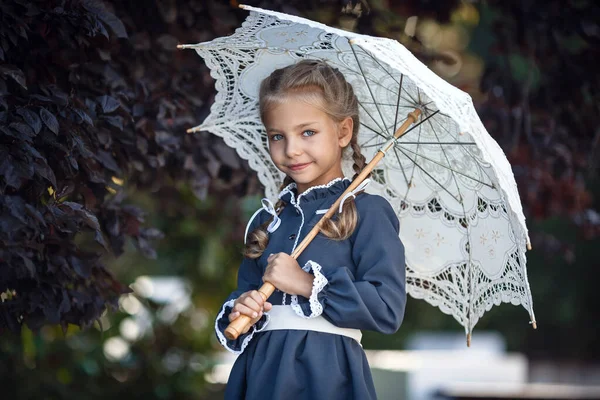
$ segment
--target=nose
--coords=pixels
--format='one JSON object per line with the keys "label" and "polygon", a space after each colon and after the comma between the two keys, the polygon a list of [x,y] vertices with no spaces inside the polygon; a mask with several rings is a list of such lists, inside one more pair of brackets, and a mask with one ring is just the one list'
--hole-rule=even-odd
{"label": "nose", "polygon": [[301,143],[299,143],[299,141],[294,138],[288,138],[290,139],[286,139],[286,149],[285,147],[286,155],[287,157],[292,158],[302,154]]}

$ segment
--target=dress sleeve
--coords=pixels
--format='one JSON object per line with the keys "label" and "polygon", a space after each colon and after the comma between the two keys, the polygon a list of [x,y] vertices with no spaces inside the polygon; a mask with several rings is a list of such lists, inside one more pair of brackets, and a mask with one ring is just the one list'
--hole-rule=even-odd
{"label": "dress sleeve", "polygon": [[[222,307],[215,321],[215,329],[218,340],[226,349],[235,354],[241,354],[250,342],[255,333],[264,329],[268,323],[270,318],[268,314],[264,312],[261,319],[245,334],[240,335],[237,340],[230,340],[225,337],[224,332],[229,324],[229,314],[231,313],[235,300],[243,293],[250,290],[257,290],[262,283],[262,272],[256,260],[244,257],[238,271],[237,289],[231,293]],[[250,221],[249,233],[261,224],[260,218],[256,218]]]}
{"label": "dress sleeve", "polygon": [[372,330],[384,333],[393,333],[398,330],[403,319],[406,302],[406,279],[404,247],[399,237],[399,221],[388,201],[379,196],[370,196],[357,203],[359,218],[356,229],[350,238],[352,242],[352,258],[356,266],[356,275],[346,266],[322,266],[310,259],[302,268],[315,274],[312,293],[309,301],[298,305],[304,317],[311,318],[321,314],[336,326],[350,328]]}

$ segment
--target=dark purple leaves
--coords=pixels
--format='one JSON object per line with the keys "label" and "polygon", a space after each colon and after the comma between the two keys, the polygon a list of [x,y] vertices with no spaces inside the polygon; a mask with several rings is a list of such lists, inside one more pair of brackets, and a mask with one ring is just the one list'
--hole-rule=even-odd
{"label": "dark purple leaves", "polygon": [[83,5],[89,12],[93,14],[98,18],[111,29],[116,36],[120,38],[128,38],[127,33],[125,28],[122,22],[114,15],[106,10],[105,6],[100,1],[92,0],[83,0]]}
{"label": "dark purple leaves", "polygon": [[97,100],[101,108],[104,113],[110,113],[116,110],[120,105],[119,101],[110,96],[104,95],[105,96],[98,97],[98,99]]}
{"label": "dark purple leaves", "polygon": [[74,111],[81,119],[89,125],[92,126],[94,126],[94,124],[92,120],[88,114],[82,110],[80,109],[74,109]]}
{"label": "dark purple leaves", "polygon": [[20,108],[15,112],[23,118],[24,122],[28,124],[34,131],[37,135],[41,131],[42,127],[42,123],[39,116],[33,110],[26,108]]}
{"label": "dark purple leaves", "polygon": [[59,129],[59,125],[58,121],[54,115],[46,109],[41,107],[40,112],[40,116],[45,125],[55,134],[58,135]]}
{"label": "dark purple leaves", "polygon": [[[130,240],[148,257],[158,256],[151,243],[164,237],[159,230],[145,227],[143,212],[137,206],[123,204],[126,192],[117,178],[126,178],[124,185],[131,183],[145,190],[183,179],[190,179],[195,193],[197,177],[202,176],[204,192],[211,180],[203,170],[204,159],[213,151],[210,143],[191,135],[181,135],[206,109],[199,112],[192,107],[208,107],[207,97],[212,86],[205,83],[209,77],[207,68],[196,72],[199,60],[192,54],[174,53],[175,29],[161,29],[155,32],[144,28],[134,41],[114,39],[128,37],[125,27],[116,16],[127,16],[132,26],[144,26],[145,19],[127,10],[129,6],[113,1],[114,13],[99,0],[84,0],[80,2],[28,2],[24,0],[7,0],[2,3],[0,14],[9,12],[14,23],[0,24],[0,253],[0,290],[9,286],[19,292],[18,301],[0,303],[0,332],[11,326],[16,332],[22,323],[36,329],[47,323],[72,323],[87,327],[108,308],[115,307],[120,294],[130,290],[116,280],[100,261],[107,251],[118,257]],[[186,68],[172,66],[173,54],[186,57]]]}
{"label": "dark purple leaves", "polygon": [[24,73],[18,68],[12,65],[4,65],[0,67],[0,75],[11,78],[21,86],[22,88],[27,89],[26,81]]}
{"label": "dark purple leaves", "polygon": [[102,119],[103,120],[111,126],[115,127],[121,131],[123,131],[123,121],[122,117],[118,116],[103,116]]}
{"label": "dark purple leaves", "polygon": [[23,139],[29,140],[33,138],[36,134],[32,128],[28,125],[24,123],[18,122],[14,122],[9,125],[9,129],[10,128],[19,133]]}

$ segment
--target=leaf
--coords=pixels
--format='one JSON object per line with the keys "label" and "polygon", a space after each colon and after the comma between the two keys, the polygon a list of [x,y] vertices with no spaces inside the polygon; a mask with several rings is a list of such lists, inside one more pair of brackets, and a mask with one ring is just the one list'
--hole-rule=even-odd
{"label": "leaf", "polygon": [[123,119],[119,116],[103,116],[102,119],[106,121],[106,122],[122,131],[123,131]]}
{"label": "leaf", "polygon": [[108,246],[101,231],[100,230],[96,230],[95,233],[95,241],[102,245],[104,249],[108,252],[109,250]]}
{"label": "leaf", "polygon": [[57,86],[55,85],[51,85],[47,88],[50,90],[51,94],[51,99],[57,104],[61,106],[65,106],[69,103],[68,99],[68,95]]}
{"label": "leaf", "polygon": [[33,129],[28,125],[20,122],[14,122],[9,125],[9,127],[16,131],[20,133],[22,139],[23,137],[30,139],[34,137],[35,133]]}
{"label": "leaf", "polygon": [[23,72],[15,66],[9,65],[0,66],[0,73],[5,76],[7,76],[11,78],[21,86],[25,89],[27,89],[25,76]]}
{"label": "leaf", "polygon": [[74,136],[72,137],[73,143],[81,155],[86,158],[93,157],[93,153],[89,150],[88,149],[82,138],[78,136]]}
{"label": "leaf", "polygon": [[121,171],[118,165],[115,160],[111,154],[102,150],[98,150],[98,151],[95,158],[105,167],[115,172],[120,173]]}
{"label": "leaf", "polygon": [[2,177],[7,185],[16,189],[18,189],[22,186],[21,176],[17,171],[15,163],[8,161],[10,158],[4,160],[0,160],[0,180]]}
{"label": "leaf", "polygon": [[119,101],[110,96],[104,95],[99,97],[98,96],[97,100],[101,107],[104,113],[110,113],[116,110],[116,109],[120,107],[120,105]]}
{"label": "leaf", "polygon": [[108,246],[104,239],[100,226],[99,222],[96,216],[92,213],[86,209],[81,204],[73,202],[64,202],[61,206],[66,206],[70,208],[75,211],[76,215],[80,217],[86,225],[95,231],[95,240],[100,244],[108,251]]}
{"label": "leaf", "polygon": [[54,115],[50,112],[44,108],[40,108],[40,114],[41,118],[44,123],[51,131],[57,135],[59,130],[59,125],[58,121]]}
{"label": "leaf", "polygon": [[64,288],[62,291],[62,300],[59,307],[59,313],[64,314],[64,313],[68,313],[71,309],[71,303],[70,298],[66,290]]}
{"label": "leaf", "polygon": [[47,226],[45,221],[41,213],[31,205],[29,204],[25,204],[25,207],[29,215],[40,224],[45,227]]}
{"label": "leaf", "polygon": [[49,166],[49,165],[44,162],[36,162],[35,165],[35,172],[40,176],[46,179],[47,180],[55,187],[57,186],[56,179],[56,178],[53,171]]}
{"label": "leaf", "polygon": [[13,131],[15,130],[8,129],[8,127],[2,126],[0,126],[0,132],[2,133],[8,137],[10,137],[18,139],[19,137],[18,132]]}
{"label": "leaf", "polygon": [[107,39],[109,39],[109,34],[105,27],[99,20],[95,20],[94,27],[96,29]]}
{"label": "leaf", "polygon": [[164,238],[164,233],[158,229],[156,228],[147,228],[142,231],[142,236],[149,239],[160,239]]}
{"label": "leaf", "polygon": [[58,309],[54,303],[50,302],[46,302],[43,306],[43,312],[49,324],[56,324],[60,322],[60,314]]}
{"label": "leaf", "polygon": [[132,113],[135,118],[143,116],[145,112],[145,108],[144,104],[140,103],[136,103],[133,107]]}
{"label": "leaf", "polygon": [[25,218],[25,202],[22,197],[16,196],[5,196],[5,204],[11,216],[17,219],[24,224],[27,224],[27,220]]}
{"label": "leaf", "polygon": [[89,278],[91,274],[91,266],[86,262],[82,263],[80,259],[74,256],[70,256],[69,259],[71,265],[73,269],[77,274],[78,275],[83,278]]}
{"label": "leaf", "polygon": [[137,238],[136,236],[134,243],[144,256],[150,259],[155,259],[157,258],[157,254],[155,250],[151,247],[151,245],[147,240],[143,238],[138,236]]}
{"label": "leaf", "polygon": [[49,97],[37,94],[32,94],[34,95],[30,95],[30,97],[40,101],[49,103],[53,101],[49,98]]}
{"label": "leaf", "polygon": [[33,110],[26,108],[21,108],[16,111],[17,114],[21,116],[24,120],[34,131],[38,135],[42,128],[42,123],[38,115]]}
{"label": "leaf", "polygon": [[113,32],[120,38],[127,38],[128,36],[125,27],[121,21],[114,15],[107,10],[103,4],[95,0],[84,0],[83,5],[87,10],[95,15],[103,22],[110,27]]}
{"label": "leaf", "polygon": [[33,147],[29,144],[27,143],[23,143],[21,147],[29,153],[29,154],[33,156],[28,158],[32,158],[40,160],[44,163],[48,163],[47,162],[46,158],[41,155],[37,150],[37,149]]}
{"label": "leaf", "polygon": [[79,167],[77,161],[74,157],[70,156],[67,156],[67,159],[72,168],[77,171],[79,170]]}
{"label": "leaf", "polygon": [[93,122],[89,115],[81,109],[75,108],[74,110],[83,120],[83,121],[87,122],[90,126],[94,126]]}
{"label": "leaf", "polygon": [[15,252],[20,256],[23,261],[26,268],[31,278],[34,278],[36,274],[36,269],[35,265],[31,260],[29,255],[24,252],[20,251]]}

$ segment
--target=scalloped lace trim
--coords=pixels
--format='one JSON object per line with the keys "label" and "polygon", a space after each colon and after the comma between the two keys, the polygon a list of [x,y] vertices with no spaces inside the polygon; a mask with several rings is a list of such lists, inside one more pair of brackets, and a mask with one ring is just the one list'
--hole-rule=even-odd
{"label": "scalloped lace trim", "polygon": [[316,185],[309,188],[298,196],[297,200],[292,190],[292,189],[297,188],[296,182],[291,183],[282,190],[278,196],[278,198],[282,198],[288,192],[291,196],[291,202],[294,206],[299,205],[301,198],[309,193],[314,190],[319,189],[324,189],[329,188],[338,182],[346,180],[351,181],[351,179],[346,177],[338,177],[323,185]]}
{"label": "scalloped lace trim", "polygon": [[262,327],[258,330],[255,325],[250,328],[248,336],[243,340],[241,348],[239,351],[231,348],[227,345],[228,340],[224,335],[218,328],[218,323],[225,313],[226,307],[233,308],[235,300],[233,299],[226,302],[223,306],[215,321],[215,330],[220,343],[226,349],[234,354],[238,355],[242,353],[250,342],[254,335],[254,333],[263,331],[269,322],[270,320],[270,315],[265,312],[266,320]]}
{"label": "scalloped lace trim", "polygon": [[322,267],[317,263],[311,260],[309,260],[302,269],[307,272],[312,270],[314,277],[313,285],[311,295],[309,299],[311,314],[308,316],[305,315],[299,303],[296,295],[291,295],[291,306],[297,315],[307,319],[320,316],[323,312],[323,307],[318,300],[318,295],[328,283],[327,278],[321,273]]}

